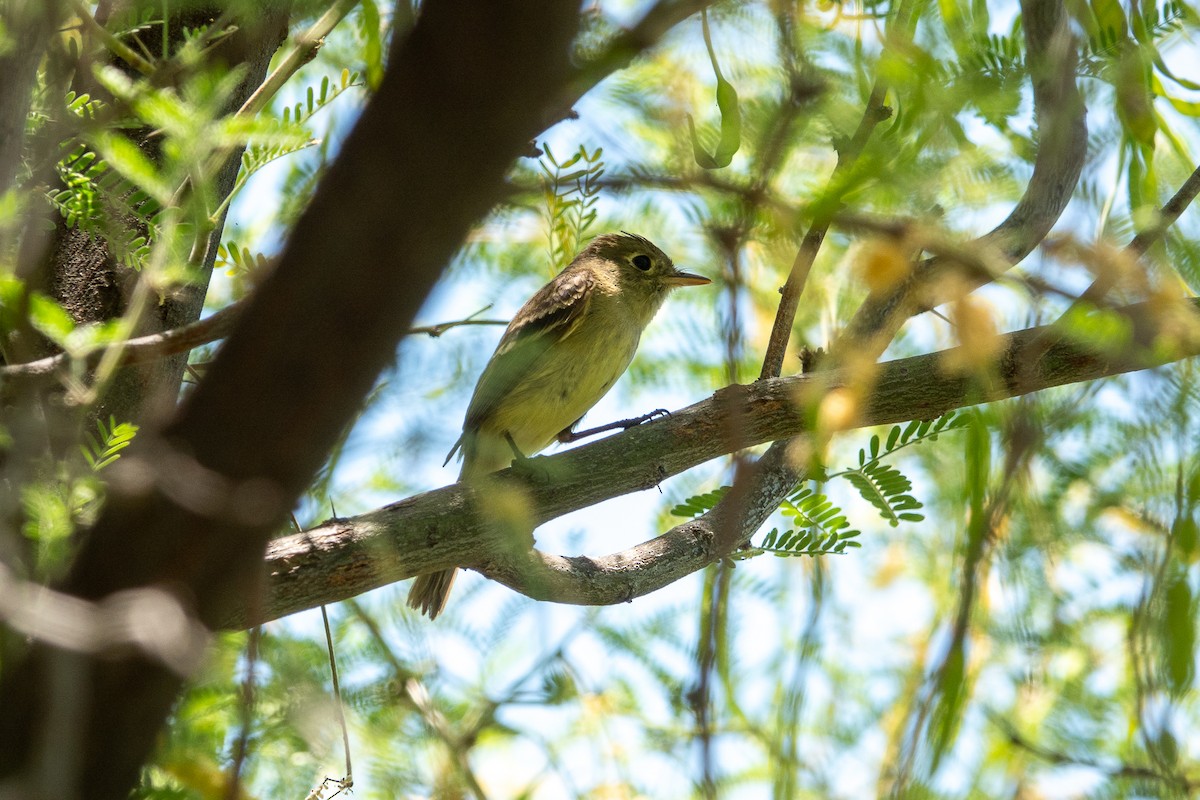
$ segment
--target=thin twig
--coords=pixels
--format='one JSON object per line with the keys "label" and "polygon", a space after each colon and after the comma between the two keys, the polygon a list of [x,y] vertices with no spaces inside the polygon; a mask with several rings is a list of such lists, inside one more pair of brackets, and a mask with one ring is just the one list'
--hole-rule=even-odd
{"label": "thin twig", "polygon": [[343,708],[332,636],[326,606],[322,604],[321,609],[330,667],[332,685],[337,715],[343,739],[346,765],[345,775],[342,779],[342,785],[347,788],[353,785],[349,736]]}
{"label": "thin twig", "polygon": [[[125,366],[144,362],[187,351],[227,336],[248,301],[243,300],[232,304],[205,318],[189,324],[160,333],[133,338],[120,344],[123,349],[120,365]],[[104,353],[119,345],[111,344],[80,354],[61,353],[33,361],[0,367],[0,380],[52,375],[66,366],[74,358],[99,358]]]}
{"label": "thin twig", "polygon": [[[935,665],[926,665],[924,684],[913,700],[912,724],[908,726],[908,742],[901,743],[902,755],[889,795],[895,798],[907,796],[913,771],[916,767],[922,738],[926,741],[937,734],[930,731],[929,721],[936,711],[939,699],[949,690],[956,657],[961,657],[963,673],[956,679],[964,684],[968,681],[966,652],[973,610],[979,600],[979,585],[984,578],[1002,527],[1002,520],[1009,507],[1009,501],[1015,482],[1027,469],[1043,433],[1029,425],[1030,415],[1018,414],[1013,417],[1014,427],[1004,439],[1008,447],[999,485],[989,496],[988,483],[991,470],[984,462],[978,480],[982,485],[973,488],[977,495],[979,514],[972,513],[966,525],[966,547],[962,560],[957,599],[949,641]],[[944,743],[934,742],[934,746],[944,748]],[[975,459],[983,458],[976,452]]]}
{"label": "thin twig", "polygon": [[[63,369],[74,359],[96,359],[119,346],[123,350],[118,365],[123,366],[144,363],[190,350],[226,337],[232,330],[239,316],[249,302],[248,298],[233,303],[201,320],[159,333],[134,338],[121,343],[108,344],[86,352],[70,354],[62,353],[23,363],[0,366],[0,380],[51,376]],[[426,334],[436,338],[451,328],[469,325],[508,325],[506,320],[481,320],[469,318],[410,328],[408,334]]]}
{"label": "thin twig", "polygon": [[1103,764],[1094,760],[1076,757],[1062,752],[1051,750],[1028,739],[1006,720],[993,716],[991,721],[1001,729],[1011,744],[1052,765],[1082,767],[1098,771],[1110,779],[1141,780],[1153,780],[1186,792],[1192,792],[1200,785],[1200,781],[1163,774],[1148,766],[1123,763],[1112,766]]}
{"label": "thin twig", "polygon": [[408,330],[408,334],[426,334],[433,338],[439,337],[446,331],[456,327],[475,325],[504,326],[509,324],[509,320],[483,319],[476,319],[469,317],[468,318],[425,326],[414,326]]}
{"label": "thin twig", "polygon": [[155,73],[155,66],[141,56],[97,22],[81,0],[70,0],[71,8],[80,18],[82,22],[88,29],[102,40],[109,50],[126,62],[144,76],[149,77]]}
{"label": "thin twig", "polygon": [[427,727],[442,743],[450,753],[463,781],[478,800],[486,800],[487,796],[469,763],[463,737],[455,734],[451,729],[445,717],[434,705],[427,689],[414,673],[403,664],[390,645],[374,618],[369,615],[356,600],[347,600],[348,607],[366,626],[368,631],[395,673],[397,689],[400,699],[419,715]]}
{"label": "thin twig", "polygon": [[[1032,372],[1043,354],[1053,343],[1062,339],[1067,335],[1066,324],[1077,312],[1090,306],[1099,306],[1105,297],[1112,289],[1117,278],[1116,270],[1107,270],[1098,277],[1081,293],[1073,298],[1066,309],[1053,324],[1044,328],[1041,338],[1032,347],[1024,368],[1027,373]],[[1173,197],[1162,207],[1154,224],[1143,231],[1139,231],[1125,247],[1125,251],[1136,258],[1142,255],[1165,233],[1200,192],[1200,167],[1197,167]]]}
{"label": "thin twig", "polygon": [[266,79],[243,104],[235,116],[250,116],[264,109],[281,87],[305,64],[312,60],[323,44],[324,39],[349,12],[358,4],[358,0],[340,0],[327,11],[305,32],[297,37],[295,46]]}
{"label": "thin twig", "polygon": [[234,753],[225,792],[226,800],[236,800],[240,796],[239,789],[242,770],[249,751],[249,743],[253,720],[255,668],[257,664],[262,627],[261,624],[250,629],[247,645],[246,670],[243,682],[240,704],[240,730],[234,746]]}
{"label": "thin twig", "polygon": [[[765,353],[760,378],[778,377],[781,373],[792,328],[807,278],[833,218],[841,191],[840,180],[858,158],[877,125],[889,116],[890,112],[883,103],[889,85],[882,77],[878,77],[869,96],[863,115],[853,137],[839,149],[838,160],[828,182],[833,191],[828,200],[827,209],[815,217],[799,248],[781,292],[781,298]],[[892,30],[904,30],[910,23],[912,2],[904,2],[900,6],[891,26]]]}
{"label": "thin twig", "polygon": [[723,560],[706,576],[704,598],[700,611],[700,633],[696,656],[697,674],[697,684],[687,696],[696,720],[696,735],[700,746],[701,778],[701,793],[706,800],[714,800],[717,796],[717,789],[713,743],[714,730],[713,726],[712,679],[721,643],[719,633],[724,613],[728,606],[731,574],[729,562]]}
{"label": "thin twig", "polygon": [[[1137,257],[1145,254],[1169,229],[1200,192],[1200,166],[1198,166],[1175,194],[1160,210],[1153,225],[1137,233],[1124,249]],[[1069,308],[1061,315],[1060,320],[1068,317],[1084,304],[1096,305],[1112,289],[1116,276],[1109,273],[1095,279]]]}

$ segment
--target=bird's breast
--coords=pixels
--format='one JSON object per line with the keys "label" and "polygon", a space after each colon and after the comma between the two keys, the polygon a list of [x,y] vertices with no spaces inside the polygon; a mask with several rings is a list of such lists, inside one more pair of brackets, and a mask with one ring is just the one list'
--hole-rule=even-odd
{"label": "bird's breast", "polygon": [[536,453],[550,444],[557,434],[578,420],[604,396],[626,370],[636,351],[640,337],[640,327],[634,321],[606,315],[589,314],[572,332],[549,348],[517,383],[483,426],[502,436],[507,431],[524,454]]}

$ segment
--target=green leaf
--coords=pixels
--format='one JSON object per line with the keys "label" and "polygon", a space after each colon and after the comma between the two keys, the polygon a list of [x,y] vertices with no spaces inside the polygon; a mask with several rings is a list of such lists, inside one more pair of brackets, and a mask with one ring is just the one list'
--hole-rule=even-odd
{"label": "green leaf", "polygon": [[689,518],[699,516],[710,511],[732,487],[723,486],[710,492],[693,496],[672,508],[669,513],[674,516]]}
{"label": "green leaf", "polygon": [[1196,612],[1194,598],[1185,572],[1181,571],[1172,578],[1165,592],[1164,624],[1161,639],[1165,648],[1166,673],[1168,686],[1173,696],[1180,697],[1190,691],[1195,678]]}
{"label": "green leaf", "polygon": [[106,163],[137,187],[145,191],[162,206],[169,206],[174,191],[172,186],[162,178],[157,168],[137,146],[122,134],[116,133],[102,133],[94,138],[93,145]]}
{"label": "green leaf", "polygon": [[100,419],[96,419],[97,435],[87,434],[86,445],[79,446],[83,455],[93,472],[98,472],[118,459],[121,452],[131,444],[139,428],[131,423],[117,423],[110,415],[108,428]]}
{"label": "green leaf", "polygon": [[1128,25],[1125,14],[1118,0],[1092,0],[1091,4],[1097,32],[1107,40],[1114,38],[1123,39],[1127,35]]}
{"label": "green leaf", "polygon": [[69,313],[55,301],[37,292],[30,294],[29,301],[29,311],[30,321],[34,328],[60,347],[66,349],[69,335],[75,330],[75,322]]}
{"label": "green leaf", "polygon": [[1200,542],[1200,530],[1194,517],[1189,514],[1176,519],[1172,526],[1172,538],[1175,548],[1179,551],[1180,557],[1185,563],[1194,563],[1197,559]]}
{"label": "green leaf", "polygon": [[694,121],[691,115],[687,115],[690,136],[693,149],[693,156],[697,164],[705,169],[714,169],[726,167],[740,148],[741,140],[741,116],[737,90],[723,77],[712,42],[706,12],[702,12],[704,36],[717,84],[716,98],[721,121],[719,142],[713,155],[709,155],[702,146],[697,135]]}

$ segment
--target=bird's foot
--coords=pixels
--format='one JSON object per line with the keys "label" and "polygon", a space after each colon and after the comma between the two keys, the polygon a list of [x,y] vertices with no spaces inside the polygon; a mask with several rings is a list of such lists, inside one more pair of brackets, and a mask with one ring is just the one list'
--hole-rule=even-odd
{"label": "bird's foot", "polygon": [[660,408],[638,417],[617,421],[583,431],[576,432],[568,428],[558,434],[556,438],[559,443],[570,443],[587,437],[617,429],[624,430],[637,426],[660,416],[670,416],[670,411]]}
{"label": "bird's foot", "polygon": [[513,473],[531,483],[545,484],[549,482],[551,477],[550,472],[539,463],[542,459],[536,456],[532,457],[526,456],[518,447],[510,434],[506,432],[504,436],[512,451],[514,457],[511,466]]}

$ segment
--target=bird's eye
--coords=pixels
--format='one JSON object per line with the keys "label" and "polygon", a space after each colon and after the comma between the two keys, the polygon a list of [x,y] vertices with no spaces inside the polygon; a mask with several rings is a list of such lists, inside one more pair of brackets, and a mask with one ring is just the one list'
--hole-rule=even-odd
{"label": "bird's eye", "polygon": [[647,255],[641,254],[636,256],[632,259],[632,263],[639,269],[643,271],[648,271],[651,266],[651,260]]}

